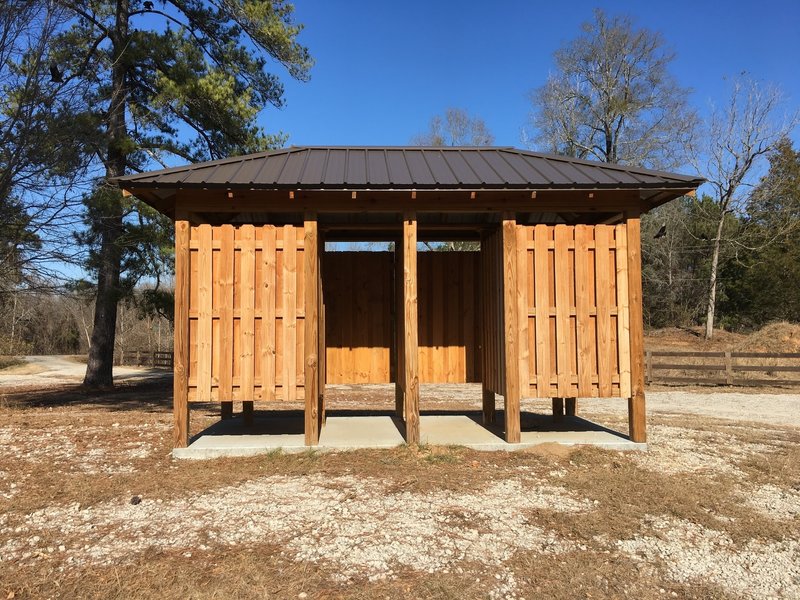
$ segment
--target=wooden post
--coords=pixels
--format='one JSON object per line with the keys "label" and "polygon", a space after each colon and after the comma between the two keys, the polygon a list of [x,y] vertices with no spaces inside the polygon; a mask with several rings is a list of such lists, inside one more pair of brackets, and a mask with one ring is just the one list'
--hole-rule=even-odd
{"label": "wooden post", "polygon": [[482,403],[483,425],[489,425],[495,423],[496,419],[495,410],[495,394],[493,390],[487,389],[484,385],[482,392]]}
{"label": "wooden post", "polygon": [[252,426],[254,423],[254,401],[242,401],[242,412],[244,424],[247,426]]}
{"label": "wooden post", "polygon": [[565,414],[568,416],[577,416],[577,398],[573,397],[565,398]]}
{"label": "wooden post", "polygon": [[733,386],[733,368],[732,355],[731,351],[725,351],[725,366],[726,386]]}
{"label": "wooden post", "polygon": [[417,294],[417,226],[416,213],[407,211],[404,215],[403,230],[403,309],[404,357],[404,407],[406,430],[406,441],[410,444],[419,444],[419,390],[418,367],[418,317]]}
{"label": "wooden post", "polygon": [[190,225],[184,214],[180,215],[176,221],[175,242],[175,294],[174,325],[174,384],[173,388],[174,424],[173,444],[177,449],[188,446],[189,431],[188,381],[189,355],[189,321],[190,233]]}
{"label": "wooden post", "polygon": [[219,359],[218,372],[218,392],[221,403],[221,418],[224,420],[233,418],[233,387],[234,318],[233,314],[235,258],[235,236],[234,227],[230,224],[223,224],[220,229],[220,243],[219,266],[217,276],[217,283],[219,291],[219,344],[217,355]]}
{"label": "wooden post", "polygon": [[490,341],[493,329],[491,315],[490,294],[497,293],[491,287],[490,259],[490,244],[494,242],[491,236],[482,233],[480,251],[480,280],[479,311],[480,319],[479,330],[476,334],[476,339],[480,339],[481,353],[482,406],[483,425],[494,424],[496,420],[495,409],[495,393],[492,381],[492,374],[496,366],[493,362]]}
{"label": "wooden post", "polygon": [[640,221],[638,212],[626,214],[627,242],[628,248],[629,303],[630,325],[631,394],[628,402],[629,422],[629,436],[632,441],[638,443],[646,443],[646,411],[644,387],[645,370],[644,365],[644,346],[641,259]]}
{"label": "wooden post", "polygon": [[563,421],[564,417],[564,398],[557,397],[552,399],[552,407],[553,417],[554,421],[559,422]]}
{"label": "wooden post", "polygon": [[325,246],[324,238],[322,233],[318,231],[317,240],[318,251],[317,252],[318,275],[317,280],[319,314],[318,315],[318,340],[317,344],[318,350],[318,427],[320,431],[326,420],[326,412],[325,397],[327,370],[326,351],[326,335],[325,306],[323,288],[323,258]]}
{"label": "wooden post", "polygon": [[395,288],[394,309],[395,339],[395,413],[397,417],[405,420],[405,348],[404,319],[404,284],[403,261],[403,243],[395,243],[394,262]]}
{"label": "wooden post", "polygon": [[306,213],[304,224],[305,231],[304,246],[304,272],[305,276],[304,287],[305,292],[304,305],[305,309],[304,338],[305,357],[304,368],[305,424],[305,444],[309,446],[318,444],[320,427],[319,400],[319,375],[318,371],[319,361],[318,356],[320,340],[319,335],[319,258],[317,217],[315,213]]}
{"label": "wooden post", "polygon": [[517,245],[516,222],[514,213],[504,213],[502,225],[502,262],[499,266],[503,282],[503,355],[504,385],[505,440],[509,443],[520,443],[520,392],[519,369],[519,329],[518,306]]}

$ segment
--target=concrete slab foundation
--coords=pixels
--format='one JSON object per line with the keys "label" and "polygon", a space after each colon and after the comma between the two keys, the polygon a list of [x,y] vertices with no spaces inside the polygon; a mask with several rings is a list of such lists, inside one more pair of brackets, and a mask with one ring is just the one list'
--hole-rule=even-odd
{"label": "concrete slab foundation", "polygon": [[[303,415],[276,417],[257,413],[254,426],[246,427],[240,418],[221,421],[198,435],[187,448],[173,449],[173,458],[204,459],[228,456],[249,456],[279,451],[287,453],[386,448],[391,448],[404,444],[402,420],[386,415],[348,416],[329,416],[321,432],[319,445],[311,447],[304,446]],[[498,426],[484,427],[478,414],[440,414],[420,416],[420,436],[422,444],[446,446],[456,445],[483,451],[515,451],[546,443],[554,443],[566,445],[587,445],[616,450],[645,450],[648,445],[631,442],[626,436],[579,417],[565,417],[562,422],[555,423],[550,415],[523,414],[521,440],[519,444],[506,444]],[[504,422],[500,412],[497,423]]]}

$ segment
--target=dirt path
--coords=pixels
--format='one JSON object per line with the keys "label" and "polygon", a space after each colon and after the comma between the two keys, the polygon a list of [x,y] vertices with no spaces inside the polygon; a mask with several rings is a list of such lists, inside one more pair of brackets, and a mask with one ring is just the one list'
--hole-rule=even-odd
{"label": "dirt path", "polygon": [[[23,357],[27,364],[18,369],[11,369],[9,373],[0,372],[0,389],[8,389],[37,386],[46,387],[68,383],[76,383],[82,381],[86,370],[86,364],[76,361],[73,357],[60,355],[44,356],[32,356]],[[146,368],[122,366],[114,366],[114,381],[135,381],[171,377],[171,373],[163,370],[157,370]]]}
{"label": "dirt path", "polygon": [[674,391],[676,392],[651,392],[648,396],[651,411],[662,413],[687,413],[707,416],[715,418],[731,420],[753,421],[780,426],[785,425],[800,426],[800,394],[758,394],[734,392],[703,393]]}

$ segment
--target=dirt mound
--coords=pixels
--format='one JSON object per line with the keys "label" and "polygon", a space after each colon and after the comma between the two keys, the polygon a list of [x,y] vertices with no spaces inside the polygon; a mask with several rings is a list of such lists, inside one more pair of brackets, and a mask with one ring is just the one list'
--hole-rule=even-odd
{"label": "dirt mound", "polygon": [[776,322],[767,325],[760,330],[752,333],[733,348],[738,351],[795,353],[800,352],[800,324],[785,322]]}
{"label": "dirt mound", "polygon": [[645,343],[646,349],[651,350],[722,351],[736,347],[747,339],[744,335],[715,328],[713,339],[707,341],[704,336],[705,330],[701,325],[695,327],[675,327],[651,330],[647,331],[645,335]]}

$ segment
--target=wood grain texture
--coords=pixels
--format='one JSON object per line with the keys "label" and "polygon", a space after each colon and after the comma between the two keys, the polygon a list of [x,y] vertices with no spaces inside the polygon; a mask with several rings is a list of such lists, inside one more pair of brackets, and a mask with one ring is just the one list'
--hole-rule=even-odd
{"label": "wood grain texture", "polygon": [[233,308],[234,296],[234,227],[229,224],[219,227],[220,243],[220,257],[218,262],[219,272],[215,274],[219,287],[219,348],[215,352],[219,366],[219,398],[224,401],[233,401],[234,312]]}
{"label": "wood grain texture", "polygon": [[626,225],[622,224],[615,226],[616,250],[617,316],[618,338],[618,363],[620,394],[623,398],[631,397],[631,358],[630,335],[630,304],[627,237]]}
{"label": "wood grain texture", "polygon": [[242,245],[240,253],[240,267],[241,281],[239,286],[241,315],[240,320],[240,351],[239,355],[240,367],[240,398],[244,401],[252,401],[254,397],[255,361],[255,228],[251,225],[243,225],[240,230]]}
{"label": "wood grain texture", "polygon": [[629,308],[630,322],[631,395],[629,401],[629,436],[632,441],[643,444],[647,440],[646,429],[646,414],[644,384],[644,345],[642,299],[641,260],[640,221],[638,213],[631,213],[626,216],[626,229],[627,239]]}
{"label": "wood grain texture", "polygon": [[527,240],[528,228],[521,226],[516,226],[516,257],[517,267],[516,271],[517,277],[516,289],[517,303],[517,316],[519,323],[518,345],[519,365],[518,371],[520,397],[528,396],[530,392],[530,350],[529,346],[528,283],[529,277],[533,274],[528,271],[528,257]]}
{"label": "wood grain texture", "polygon": [[502,248],[503,254],[502,267],[504,276],[503,295],[503,349],[505,380],[504,398],[505,432],[505,440],[509,443],[518,443],[520,439],[520,404],[519,371],[519,337],[520,333],[518,312],[517,244],[516,222],[512,213],[503,217],[502,230]]}
{"label": "wood grain texture", "polygon": [[404,359],[406,441],[410,444],[419,444],[419,388],[418,365],[418,324],[417,301],[417,228],[416,213],[404,213],[403,234],[403,281],[404,345],[405,361]]}
{"label": "wood grain texture", "polygon": [[548,225],[537,225],[534,229],[534,282],[536,342],[536,374],[537,398],[550,397],[551,355],[550,322],[550,301],[548,285],[548,273],[550,269],[548,257]]}
{"label": "wood grain texture", "polygon": [[599,397],[607,397],[611,395],[613,360],[613,349],[611,339],[611,292],[610,285],[612,274],[611,275],[609,256],[610,230],[609,226],[600,225],[595,227],[595,260],[597,317],[596,321],[597,333],[597,360]]}
{"label": "wood grain texture", "polygon": [[175,224],[175,289],[174,362],[173,417],[174,421],[173,434],[173,447],[182,448],[188,446],[189,432],[188,382],[189,378],[189,321],[188,314],[190,306],[189,288],[190,284],[190,251],[189,247],[190,225],[187,220],[177,220]]}
{"label": "wood grain texture", "polygon": [[405,344],[405,339],[404,288],[404,271],[403,267],[404,257],[404,244],[397,244],[394,251],[394,307],[393,311],[395,335],[395,415],[405,421],[405,390],[406,386],[405,373],[405,359],[406,355]]}
{"label": "wood grain texture", "polygon": [[197,308],[198,312],[197,337],[197,373],[196,377],[199,399],[207,401],[211,401],[212,371],[212,315],[213,305],[212,286],[213,282],[212,261],[212,230],[211,225],[203,224],[197,228],[199,245],[198,256]]}
{"label": "wood grain texture", "polygon": [[296,234],[294,226],[286,225],[283,229],[283,239],[284,243],[283,258],[282,323],[283,342],[282,346],[283,354],[283,372],[282,376],[283,396],[286,401],[291,402],[296,401],[297,397],[296,387],[298,374],[296,370],[297,352],[297,272]]}
{"label": "wood grain texture", "polygon": [[262,258],[263,288],[261,296],[262,337],[261,344],[261,377],[262,399],[273,402],[276,398],[276,285],[276,267],[277,255],[275,226],[265,225],[262,229]]}
{"label": "wood grain texture", "polygon": [[318,444],[319,438],[320,415],[319,398],[319,367],[318,360],[319,338],[319,294],[320,288],[319,273],[318,229],[316,214],[306,214],[304,225],[304,306],[305,310],[304,325],[304,334],[305,368],[304,373],[305,417],[304,422],[305,444],[309,446]]}
{"label": "wood grain texture", "polygon": [[593,371],[592,367],[593,343],[593,336],[590,335],[593,324],[590,318],[590,312],[594,307],[593,295],[594,289],[590,290],[589,279],[589,241],[593,242],[592,227],[578,225],[575,229],[575,275],[576,297],[577,339],[578,394],[582,397],[589,397],[593,395],[592,385]]}
{"label": "wood grain texture", "polygon": [[570,321],[569,317],[570,307],[570,281],[569,277],[570,269],[568,262],[569,258],[568,244],[570,240],[572,228],[562,225],[556,225],[554,229],[555,277],[556,344],[557,369],[557,380],[558,394],[565,397],[569,392],[571,381],[570,338]]}

